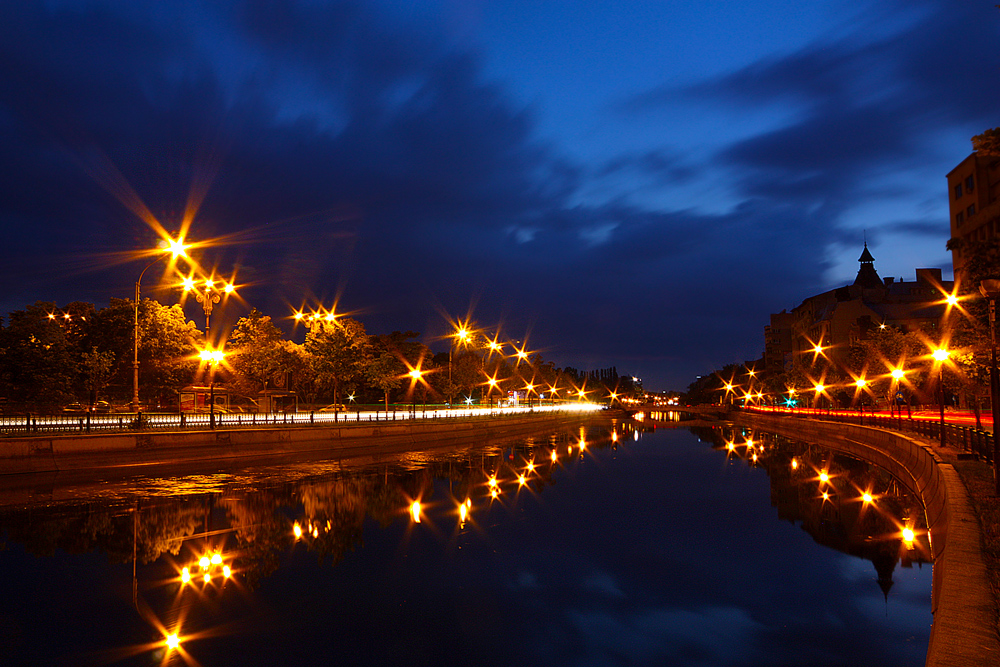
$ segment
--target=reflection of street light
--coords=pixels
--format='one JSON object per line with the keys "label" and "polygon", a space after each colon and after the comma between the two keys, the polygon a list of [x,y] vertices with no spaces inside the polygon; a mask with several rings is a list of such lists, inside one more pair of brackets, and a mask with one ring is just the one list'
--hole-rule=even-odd
{"label": "reflection of street light", "polygon": [[944,363],[950,355],[949,351],[944,348],[939,348],[934,350],[932,356],[937,363],[939,368],[939,376],[940,422],[940,443],[943,448],[946,440],[945,435],[944,400],[943,375]]}
{"label": "reflection of street light", "polygon": [[224,359],[225,353],[220,350],[211,350],[205,349],[200,352],[200,357],[203,362],[207,363],[209,367],[210,385],[210,429],[216,429],[214,410],[214,379],[215,367]]}
{"label": "reflection of street light", "polygon": [[993,419],[993,439],[994,447],[993,456],[996,493],[1000,497],[1000,445],[997,438],[997,429],[1000,422],[1000,384],[1000,376],[998,376],[995,316],[995,306],[997,298],[1000,297],[1000,280],[994,279],[987,279],[980,282],[980,291],[989,301],[989,315],[991,346],[991,371],[990,376],[992,413]]}
{"label": "reflection of street light", "polygon": [[159,245],[159,249],[163,253],[150,262],[140,273],[135,285],[134,320],[134,346],[133,369],[133,388],[132,409],[138,413],[139,407],[139,399],[138,382],[139,372],[138,351],[139,329],[139,307],[141,284],[142,277],[149,268],[169,254],[175,261],[179,256],[186,257],[186,247],[183,243],[183,239],[164,239]]}

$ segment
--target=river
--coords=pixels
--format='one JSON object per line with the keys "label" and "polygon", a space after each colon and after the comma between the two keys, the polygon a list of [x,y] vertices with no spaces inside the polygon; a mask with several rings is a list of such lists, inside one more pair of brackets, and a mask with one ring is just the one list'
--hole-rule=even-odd
{"label": "river", "polygon": [[[828,450],[726,427],[666,428],[619,424],[556,433],[499,447],[469,448],[351,461],[312,462],[178,477],[139,476],[122,480],[65,484],[46,478],[0,488],[0,664],[241,666],[290,664],[411,665],[923,665],[929,636],[931,572],[920,504],[882,470]],[[913,540],[901,538],[903,527],[914,530]]]}

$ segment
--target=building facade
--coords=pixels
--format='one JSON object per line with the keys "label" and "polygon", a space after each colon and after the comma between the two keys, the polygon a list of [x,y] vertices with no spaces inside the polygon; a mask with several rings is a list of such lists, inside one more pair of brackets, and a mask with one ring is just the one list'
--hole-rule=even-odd
{"label": "building facade", "polygon": [[874,266],[874,258],[865,244],[859,263],[860,267],[854,283],[807,298],[790,312],[784,311],[770,316],[770,323],[764,329],[765,346],[764,365],[767,372],[773,375],[796,368],[807,368],[815,358],[817,346],[821,347],[824,355],[835,365],[844,365],[851,348],[879,328],[892,326],[905,331],[921,328],[933,330],[938,327],[945,312],[943,297],[953,289],[953,281],[943,281],[941,269],[915,269],[915,281],[909,282],[891,277],[881,278]]}
{"label": "building facade", "polygon": [[[1000,157],[972,153],[947,174],[951,239],[973,242],[986,240],[1000,235]],[[964,259],[960,244],[952,249],[953,270],[957,280],[961,280]]]}

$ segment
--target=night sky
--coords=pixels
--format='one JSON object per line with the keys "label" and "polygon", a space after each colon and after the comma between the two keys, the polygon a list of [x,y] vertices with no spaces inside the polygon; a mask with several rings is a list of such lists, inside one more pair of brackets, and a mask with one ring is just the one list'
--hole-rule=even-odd
{"label": "night sky", "polygon": [[[807,296],[853,281],[865,237],[881,275],[913,280],[915,267],[950,268],[946,173],[971,152],[970,137],[998,124],[1000,17],[995,0],[676,2],[426,0],[419,2],[21,1],[0,5],[0,225],[0,314],[40,301],[108,303],[111,297],[129,298],[160,230],[220,244],[196,251],[201,264],[235,276],[244,302],[230,302],[220,321],[231,321],[255,305],[290,329],[292,308],[321,305],[356,314],[372,334],[412,328],[430,337],[447,332],[447,319],[467,315],[562,366],[605,368],[641,375],[647,389],[682,389],[698,374],[761,354],[768,314],[796,306]],[[149,270],[143,294],[174,304],[181,293],[156,284],[164,271]],[[188,317],[203,325],[197,304],[187,304]]]}

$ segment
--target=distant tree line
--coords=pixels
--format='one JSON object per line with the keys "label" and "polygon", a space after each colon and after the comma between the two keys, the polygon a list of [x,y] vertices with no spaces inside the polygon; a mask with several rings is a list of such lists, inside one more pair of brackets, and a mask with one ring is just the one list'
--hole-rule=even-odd
{"label": "distant tree line", "polygon": [[[583,387],[589,400],[605,400],[610,391],[632,390],[632,376],[620,377],[615,367],[590,371],[558,368],[537,353],[510,357],[484,346],[462,345],[448,352],[434,354],[414,330],[370,335],[360,321],[346,316],[312,321],[303,343],[291,341],[270,317],[255,309],[236,323],[225,344],[226,359],[215,371],[214,382],[227,387],[237,402],[253,399],[264,389],[293,389],[305,405],[344,403],[349,395],[355,403],[390,403],[497,400],[513,390],[534,401],[542,395],[566,398]],[[61,307],[44,301],[9,314],[6,322],[0,321],[0,409],[8,413],[56,411],[72,401],[93,406],[99,399],[123,406],[132,399],[135,309],[133,300],[112,299],[107,307],[99,309],[90,303],[74,302]],[[181,386],[207,383],[209,370],[197,355],[205,346],[205,335],[186,318],[180,306],[165,306],[149,298],[140,301],[138,346],[140,403],[151,408],[174,408]]]}

